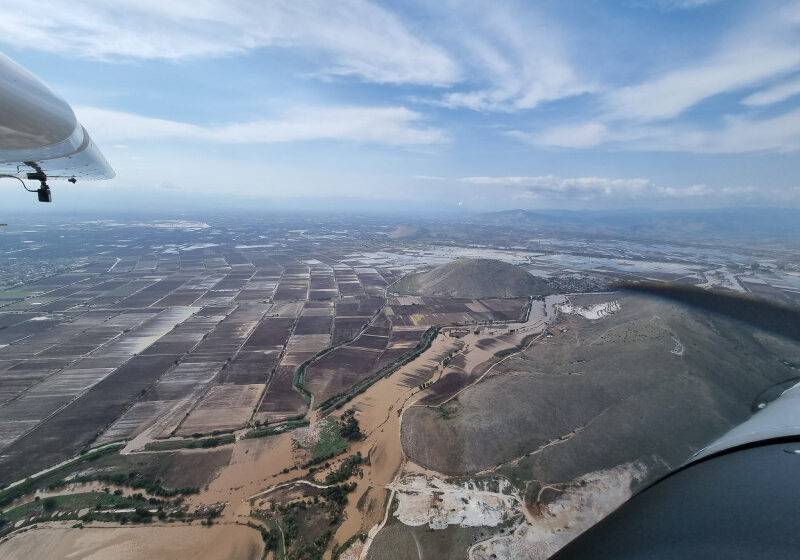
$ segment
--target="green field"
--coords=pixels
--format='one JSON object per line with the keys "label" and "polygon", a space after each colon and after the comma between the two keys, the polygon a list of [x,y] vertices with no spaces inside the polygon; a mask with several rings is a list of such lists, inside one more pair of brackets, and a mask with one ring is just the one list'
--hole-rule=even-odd
{"label": "green field", "polygon": [[319,461],[342,453],[348,448],[348,441],[341,435],[340,428],[337,422],[330,418],[320,421],[320,438],[314,448],[312,461]]}
{"label": "green field", "polygon": [[[0,519],[14,522],[23,518],[44,516],[56,511],[68,511],[73,512],[86,508],[93,509],[98,507],[129,508],[140,507],[148,502],[143,499],[136,499],[103,492],[87,492],[60,496],[55,496],[27,503],[11,509],[1,514]],[[77,515],[65,515],[58,518],[77,518]]]}

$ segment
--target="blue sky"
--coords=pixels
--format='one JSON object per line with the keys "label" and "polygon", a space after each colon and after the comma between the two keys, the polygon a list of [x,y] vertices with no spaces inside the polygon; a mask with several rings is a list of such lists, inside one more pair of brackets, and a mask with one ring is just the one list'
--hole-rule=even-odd
{"label": "blue sky", "polygon": [[55,198],[68,204],[96,192],[117,192],[126,203],[146,206],[188,191],[197,196],[229,196],[267,206],[277,198],[364,197],[379,205],[398,198],[430,208],[481,210],[512,208],[701,208],[738,205],[800,206],[800,2],[713,0],[544,0],[536,2],[488,2],[260,1],[198,0],[191,2],[144,0],[3,2],[0,48],[66,98],[118,173],[114,181],[64,188]]}

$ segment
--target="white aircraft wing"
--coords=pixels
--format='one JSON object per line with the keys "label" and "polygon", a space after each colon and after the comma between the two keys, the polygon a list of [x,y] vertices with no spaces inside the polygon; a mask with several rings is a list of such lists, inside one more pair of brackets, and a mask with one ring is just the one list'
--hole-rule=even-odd
{"label": "white aircraft wing", "polygon": [[74,182],[78,179],[109,179],[115,177],[115,173],[94,143],[85,129],[77,120],[69,105],[33,75],[0,52],[0,175],[16,177],[21,180],[39,181],[40,200],[49,201],[49,187],[44,200],[42,195],[48,179],[61,178]]}

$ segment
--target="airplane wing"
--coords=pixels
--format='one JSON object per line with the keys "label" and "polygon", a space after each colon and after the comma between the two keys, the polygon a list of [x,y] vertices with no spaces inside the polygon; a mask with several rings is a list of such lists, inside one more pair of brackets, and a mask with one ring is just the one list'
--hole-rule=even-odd
{"label": "airplane wing", "polygon": [[78,179],[110,179],[116,175],[85,129],[77,120],[69,105],[33,75],[0,52],[0,176],[39,182],[39,201],[50,202],[50,189],[46,182],[49,179],[66,179],[73,183]]}

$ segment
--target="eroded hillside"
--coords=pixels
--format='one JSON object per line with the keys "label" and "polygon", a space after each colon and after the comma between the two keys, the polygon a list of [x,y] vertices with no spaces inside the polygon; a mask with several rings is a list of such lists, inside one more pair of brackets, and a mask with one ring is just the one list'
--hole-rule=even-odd
{"label": "eroded hillside", "polygon": [[436,267],[429,271],[407,275],[390,288],[396,293],[424,296],[443,296],[463,298],[517,297],[538,296],[552,293],[552,289],[545,281],[530,274],[521,268],[509,263],[492,259],[459,259],[452,262]]}

